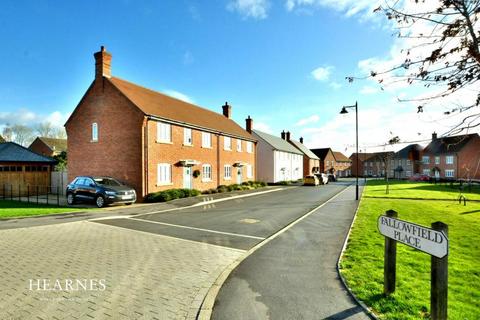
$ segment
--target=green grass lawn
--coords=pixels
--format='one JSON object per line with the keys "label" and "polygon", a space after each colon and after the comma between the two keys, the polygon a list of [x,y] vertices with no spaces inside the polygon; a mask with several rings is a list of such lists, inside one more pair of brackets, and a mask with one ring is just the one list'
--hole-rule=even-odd
{"label": "green grass lawn", "polygon": [[84,211],[87,209],[83,208],[59,207],[57,206],[41,204],[36,204],[16,201],[6,200],[0,200],[0,218],[20,217],[52,214],[70,212]]}
{"label": "green grass lawn", "polygon": [[456,183],[452,186],[448,183],[437,184],[422,182],[414,182],[401,180],[391,180],[389,188],[390,190],[389,194],[384,193],[386,192],[385,181],[383,180],[368,180],[368,187],[364,193],[364,197],[381,197],[394,198],[398,197],[409,198],[440,199],[451,200],[458,199],[460,192],[469,200],[480,200],[480,185],[473,185],[470,191],[464,183],[462,192],[460,189],[460,185]]}
{"label": "green grass lawn", "polygon": [[[467,207],[453,201],[411,200],[362,198],[356,221],[353,227],[347,249],[341,263],[341,271],[354,293],[384,319],[418,319],[429,318],[430,300],[430,256],[400,243],[397,246],[397,281],[396,292],[388,298],[383,296],[383,269],[384,237],[377,231],[377,217],[390,209],[397,211],[399,218],[429,227],[433,221],[441,221],[449,225],[449,276],[448,309],[449,319],[480,319],[480,202],[467,203]],[[394,184],[392,191],[399,196],[434,197],[448,197],[454,194],[449,191],[440,191],[427,184],[411,183]],[[369,181],[364,194],[375,194],[383,186],[376,180],[373,184]]]}

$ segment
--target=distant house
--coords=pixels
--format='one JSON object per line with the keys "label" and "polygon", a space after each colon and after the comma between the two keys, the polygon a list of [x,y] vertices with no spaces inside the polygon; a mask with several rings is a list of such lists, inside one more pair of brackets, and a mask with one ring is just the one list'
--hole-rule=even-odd
{"label": "distant house", "polygon": [[316,155],[309,149],[303,144],[303,139],[304,138],[300,137],[299,141],[293,140],[290,136],[290,132],[285,132],[286,140],[296,148],[303,153],[303,177],[316,173],[320,173],[320,158]]}
{"label": "distant house", "polygon": [[423,147],[418,144],[411,144],[396,152],[393,157],[390,161],[390,171],[389,176],[398,179],[403,179],[408,178],[416,174],[420,173],[421,167],[421,159],[423,151]]}
{"label": "distant house", "polygon": [[352,176],[357,176],[357,156],[358,158],[358,176],[363,177],[364,177],[368,176],[369,168],[365,164],[366,160],[374,155],[373,153],[352,153],[349,158],[352,162],[351,171]]}
{"label": "distant house", "polygon": [[36,187],[37,186],[50,186],[50,174],[56,162],[54,159],[40,155],[14,142],[4,142],[0,144],[0,183],[1,193],[5,190],[8,194],[12,193],[18,195],[19,187],[23,190],[28,186]]}
{"label": "distant house", "polygon": [[329,148],[318,148],[316,149],[310,149],[320,160],[320,172],[323,173],[332,173],[332,175],[335,171],[334,164],[335,166],[335,157],[332,150]]}
{"label": "distant house", "polygon": [[422,162],[422,172],[423,174],[438,178],[463,179],[480,179],[480,137],[477,133],[455,136],[438,138],[436,133],[433,133],[431,142],[427,145],[423,151]]}
{"label": "distant house", "polygon": [[147,194],[173,188],[192,188],[202,190],[256,179],[256,139],[239,125],[232,120],[232,108],[227,102],[222,107],[222,113],[218,113],[146,88],[113,76],[111,72],[112,55],[102,47],[100,51],[95,53],[95,78],[66,123],[65,125],[68,137],[68,170],[69,180],[79,175],[92,175],[109,176],[125,182],[135,188],[139,200],[143,199]]}
{"label": "distant house", "polygon": [[247,131],[251,130],[252,134],[258,141],[257,148],[258,158],[257,167],[259,180],[274,183],[282,181],[288,181],[301,179],[303,176],[303,153],[287,141],[284,133],[283,132],[280,138],[257,130],[253,130],[251,119],[249,126],[247,118]]}
{"label": "distant house", "polygon": [[67,139],[62,139],[43,137],[37,137],[31,144],[28,148],[36,153],[41,154],[45,156],[52,157],[60,154],[67,151]]}
{"label": "distant house", "polygon": [[338,177],[344,177],[351,176],[351,167],[352,161],[342,153],[337,151],[332,151],[333,154],[335,159],[334,167],[335,173]]}

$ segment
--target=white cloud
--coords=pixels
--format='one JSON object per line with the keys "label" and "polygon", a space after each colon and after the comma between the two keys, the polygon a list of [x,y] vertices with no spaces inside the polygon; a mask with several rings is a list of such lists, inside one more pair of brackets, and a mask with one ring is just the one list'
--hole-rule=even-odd
{"label": "white cloud", "polygon": [[333,81],[329,84],[330,86],[331,87],[336,90],[341,88],[342,86],[343,85],[335,81]]}
{"label": "white cloud", "polygon": [[317,115],[312,115],[312,116],[305,118],[299,120],[295,125],[296,126],[303,126],[309,124],[318,122],[320,119],[321,118]]}
{"label": "white cloud", "polygon": [[319,67],[312,71],[311,74],[316,80],[321,81],[327,81],[329,78],[334,68],[333,66],[327,66],[323,67]]}
{"label": "white cloud", "polygon": [[372,10],[377,7],[382,2],[378,0],[285,0],[285,6],[286,10],[290,12],[295,11],[299,11],[304,10],[310,8],[316,9],[317,8],[327,8],[344,13],[348,17],[356,15],[361,15],[362,19],[371,18],[376,17]]}
{"label": "white cloud", "polygon": [[175,90],[173,90],[168,89],[162,91],[167,95],[180,100],[190,103],[195,103],[193,99],[187,95]]}
{"label": "white cloud", "polygon": [[360,94],[367,95],[378,93],[380,91],[376,88],[371,86],[364,86],[359,92]]}
{"label": "white cloud", "polygon": [[267,123],[261,122],[254,122],[253,125],[253,129],[268,133],[273,134],[273,131],[271,127]]}
{"label": "white cloud", "polygon": [[270,2],[267,0],[232,0],[227,6],[228,10],[237,12],[245,18],[261,19],[265,19],[268,15],[268,11],[270,7]]}
{"label": "white cloud", "polygon": [[68,118],[70,114],[64,113],[57,111],[47,114],[38,113],[34,111],[24,108],[22,108],[15,111],[7,112],[0,112],[0,127],[4,128],[3,127],[7,125],[11,125],[18,124],[30,126],[40,123],[49,122],[56,127],[62,127]]}

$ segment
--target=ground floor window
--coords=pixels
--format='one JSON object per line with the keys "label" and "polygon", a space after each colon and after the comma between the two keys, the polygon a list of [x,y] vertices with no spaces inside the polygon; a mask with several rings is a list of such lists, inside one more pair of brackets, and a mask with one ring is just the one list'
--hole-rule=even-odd
{"label": "ground floor window", "polygon": [[423,173],[424,175],[428,175],[429,177],[430,173],[430,169],[423,169]]}
{"label": "ground floor window", "polygon": [[406,177],[411,177],[412,176],[412,172],[407,170],[406,173]]}
{"label": "ground floor window", "polygon": [[247,178],[253,178],[253,172],[252,167],[251,165],[247,165],[246,167],[247,171]]}
{"label": "ground floor window", "polygon": [[206,164],[202,166],[202,181],[211,181],[212,179],[212,169],[211,165],[207,164]]}
{"label": "ground floor window", "polygon": [[157,169],[157,184],[159,185],[166,184],[170,184],[171,182],[171,165],[169,164],[163,163],[159,163]]}
{"label": "ground floor window", "polygon": [[452,169],[449,169],[445,170],[445,177],[454,177],[454,170]]}
{"label": "ground floor window", "polygon": [[231,179],[232,175],[232,167],[229,165],[225,165],[224,168],[224,179]]}

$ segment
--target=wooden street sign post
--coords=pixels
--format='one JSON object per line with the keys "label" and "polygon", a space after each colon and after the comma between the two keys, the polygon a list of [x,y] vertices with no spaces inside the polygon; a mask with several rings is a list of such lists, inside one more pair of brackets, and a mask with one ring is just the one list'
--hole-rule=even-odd
{"label": "wooden street sign post", "polygon": [[384,277],[384,295],[390,295],[395,291],[396,275],[396,243],[399,242],[431,255],[431,316],[433,320],[442,320],[447,319],[448,275],[448,226],[441,222],[432,223],[432,229],[406,221],[397,219],[398,214],[393,210],[388,210],[385,214],[380,216],[378,220],[378,228],[381,234],[385,236]]}

